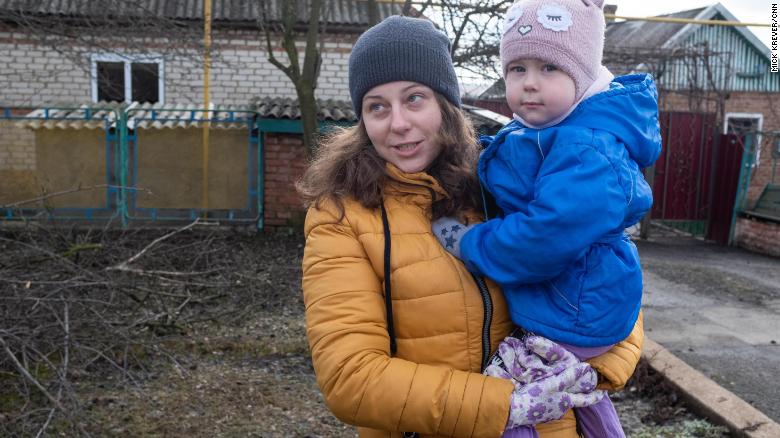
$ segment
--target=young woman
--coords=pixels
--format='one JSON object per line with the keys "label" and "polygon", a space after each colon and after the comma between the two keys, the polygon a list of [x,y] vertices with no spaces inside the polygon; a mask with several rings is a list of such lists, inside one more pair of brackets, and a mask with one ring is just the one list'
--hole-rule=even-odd
{"label": "young woman", "polygon": [[423,436],[498,437],[508,428],[533,423],[541,437],[577,437],[571,406],[586,406],[599,401],[604,394],[594,389],[597,370],[605,388],[621,388],[636,365],[642,340],[641,320],[629,338],[587,364],[568,356],[551,357],[554,346],[533,341],[506,349],[517,362],[508,364],[528,371],[528,380],[515,381],[482,375],[490,354],[513,329],[500,291],[494,284],[472,276],[457,259],[446,252],[431,231],[431,220],[452,215],[467,221],[479,220],[479,188],[474,171],[479,151],[472,127],[461,112],[458,86],[446,37],[425,20],[392,16],[363,33],[350,55],[349,78],[352,103],[360,120],[357,126],[336,132],[323,143],[316,158],[299,183],[299,192],[309,208],[305,226],[306,242],[303,264],[303,286],[309,342],[318,383],[330,409],[341,420],[359,427],[360,437],[385,437],[418,434]]}

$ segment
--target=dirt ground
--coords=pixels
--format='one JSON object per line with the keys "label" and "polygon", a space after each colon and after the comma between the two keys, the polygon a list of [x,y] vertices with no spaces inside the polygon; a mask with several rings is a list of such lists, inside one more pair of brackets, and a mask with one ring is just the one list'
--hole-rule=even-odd
{"label": "dirt ground", "polygon": [[[126,345],[124,361],[97,356],[82,360],[77,345],[86,347],[87,339],[75,344],[77,315],[71,306],[69,340],[72,346],[66,376],[61,376],[62,352],[57,353],[61,360],[39,361],[38,369],[26,362],[33,375],[70,413],[51,408],[52,401],[40,396],[29,380],[22,378],[8,355],[0,357],[0,436],[29,436],[42,429],[51,436],[91,435],[96,436],[344,437],[356,436],[355,430],[330,415],[319,393],[308,353],[300,288],[300,264],[304,242],[299,235],[250,234],[196,227],[154,243],[171,230],[116,232],[45,231],[24,229],[0,230],[0,334],[17,358],[28,356],[13,348],[41,348],[40,341],[13,335],[16,325],[40,320],[6,317],[29,301],[28,296],[87,285],[85,278],[102,285],[82,290],[79,300],[88,292],[95,297],[119,290],[128,295],[137,290],[156,292],[159,303],[152,306],[149,298],[135,304],[136,313],[112,313],[104,307],[99,314],[111,324],[100,326],[105,332],[123,324],[134,329],[120,332],[134,340]],[[672,390],[642,364],[625,391],[612,395],[628,437],[727,437],[725,432],[690,413]],[[134,319],[135,325],[113,319],[117,314]],[[36,316],[35,302],[23,311]],[[130,260],[120,272],[110,269]],[[117,300],[115,306],[127,306],[128,300]],[[103,351],[117,351],[117,345],[112,344]],[[98,332],[83,334],[101,339]],[[63,309],[52,307],[54,316]],[[77,326],[85,331],[96,326]],[[127,350],[135,352],[128,361]]]}

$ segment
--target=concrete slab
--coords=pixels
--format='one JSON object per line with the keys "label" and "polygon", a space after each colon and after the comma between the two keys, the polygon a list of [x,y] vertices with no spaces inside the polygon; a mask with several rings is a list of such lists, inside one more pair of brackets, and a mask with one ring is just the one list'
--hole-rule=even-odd
{"label": "concrete slab", "polygon": [[646,337],[642,355],[654,370],[664,375],[667,380],[675,386],[693,409],[713,422],[727,427],[736,437],[755,438],[780,438],[780,425],[731,392],[722,387],[678,358],[660,345]]}
{"label": "concrete slab", "polygon": [[646,334],[674,355],[722,387],[733,393],[774,421],[780,421],[780,307],[780,259],[753,254],[736,248],[726,248],[693,239],[677,236],[669,239],[658,238],[637,242],[644,272],[645,288],[643,300]]}

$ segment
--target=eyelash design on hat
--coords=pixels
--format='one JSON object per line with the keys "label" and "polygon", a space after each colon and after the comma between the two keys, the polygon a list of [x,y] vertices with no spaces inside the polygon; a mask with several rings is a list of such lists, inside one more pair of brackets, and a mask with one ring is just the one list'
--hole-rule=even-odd
{"label": "eyelash design on hat", "polygon": [[507,33],[513,26],[523,14],[523,9],[519,4],[515,4],[511,7],[510,7],[505,16],[502,28],[502,35]]}
{"label": "eyelash design on hat", "polygon": [[567,31],[573,22],[571,13],[563,6],[556,4],[546,5],[539,8],[537,12],[537,21],[545,28],[557,32]]}

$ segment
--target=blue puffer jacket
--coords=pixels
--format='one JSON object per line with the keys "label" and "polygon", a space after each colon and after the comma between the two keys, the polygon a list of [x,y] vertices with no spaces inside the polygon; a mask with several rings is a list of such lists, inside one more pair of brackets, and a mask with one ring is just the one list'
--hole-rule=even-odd
{"label": "blue puffer jacket", "polygon": [[517,121],[509,122],[490,142],[479,161],[478,172],[483,185],[495,198],[504,215],[476,226],[462,238],[461,256],[471,271],[491,278],[502,286],[514,322],[528,330],[557,341],[584,347],[605,346],[625,339],[634,325],[641,305],[642,275],[636,247],[624,233],[624,229],[638,222],[652,206],[652,192],[639,169],[652,164],[660,154],[661,146],[656,89],[651,76],[642,74],[615,78],[609,89],[584,101],[560,124],[540,130],[527,128]]}

